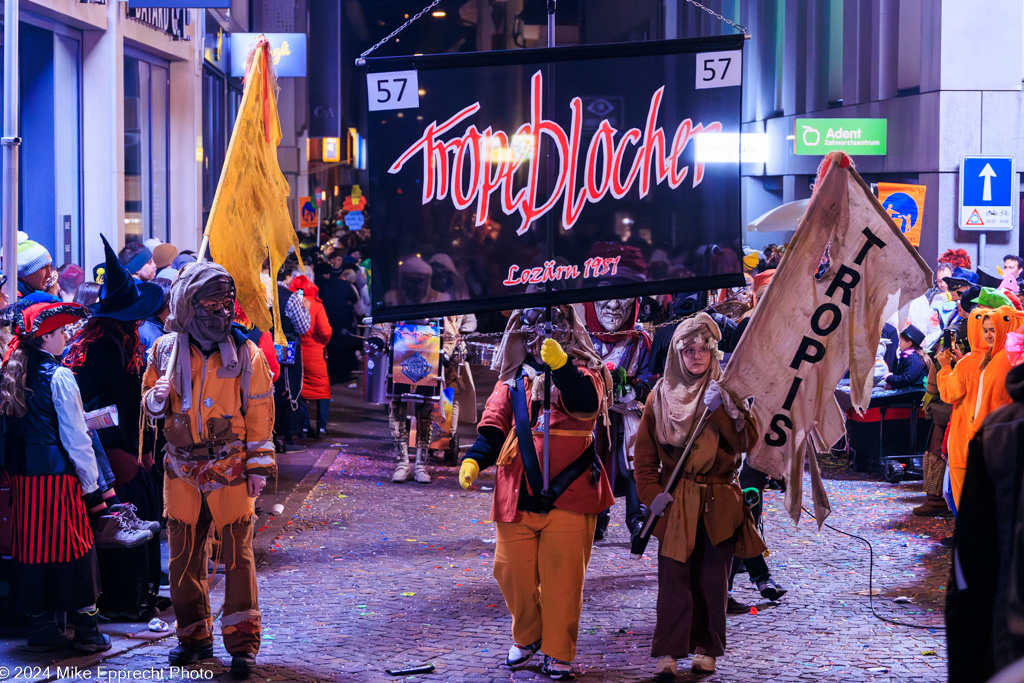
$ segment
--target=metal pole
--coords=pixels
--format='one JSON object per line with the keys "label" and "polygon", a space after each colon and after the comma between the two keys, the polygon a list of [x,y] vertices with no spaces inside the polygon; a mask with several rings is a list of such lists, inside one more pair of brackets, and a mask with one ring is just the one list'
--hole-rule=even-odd
{"label": "metal pole", "polygon": [[557,0],[547,0],[547,47],[555,47],[555,21]]}
{"label": "metal pole", "polygon": [[[550,488],[550,436],[551,388],[552,380],[550,367],[545,364],[545,378],[543,412],[544,417],[543,448],[543,488],[545,492]],[[547,0],[547,47],[553,47],[555,34],[555,16],[557,0]],[[553,258],[553,234],[554,228],[552,216],[550,212],[547,217],[547,260]],[[552,310],[550,305],[545,308],[545,338],[551,338],[552,332]],[[548,107],[553,96],[553,87],[551,70],[549,64],[548,75],[548,86],[549,92]],[[552,184],[552,169],[549,157],[547,165],[548,187]],[[552,290],[552,284],[549,280],[546,284],[546,292],[550,294]]]}
{"label": "metal pole", "polygon": [[17,241],[18,221],[20,120],[19,45],[19,0],[4,0],[4,99],[3,136],[0,140],[3,148],[2,159],[3,184],[2,205],[2,227],[0,231],[4,260],[4,271],[8,278],[3,290],[10,302],[14,302],[17,295]]}
{"label": "metal pole", "polygon": [[978,259],[977,260],[976,268],[981,268],[984,264],[985,253],[987,245],[987,234],[983,231],[979,233]]}

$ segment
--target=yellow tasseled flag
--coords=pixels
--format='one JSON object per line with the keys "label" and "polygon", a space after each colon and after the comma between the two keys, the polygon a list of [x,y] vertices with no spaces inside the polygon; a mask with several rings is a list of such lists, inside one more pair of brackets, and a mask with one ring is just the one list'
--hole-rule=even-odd
{"label": "yellow tasseled flag", "polygon": [[277,148],[282,137],[277,105],[276,84],[267,39],[260,37],[247,64],[244,91],[206,228],[213,260],[223,266],[234,278],[239,302],[246,315],[259,330],[267,331],[273,326],[276,342],[284,344],[276,286],[271,288],[272,305],[268,310],[266,289],[260,278],[263,263],[269,256],[271,279],[276,281],[276,275],[292,246],[299,254],[299,247],[287,204],[289,186],[278,165]]}

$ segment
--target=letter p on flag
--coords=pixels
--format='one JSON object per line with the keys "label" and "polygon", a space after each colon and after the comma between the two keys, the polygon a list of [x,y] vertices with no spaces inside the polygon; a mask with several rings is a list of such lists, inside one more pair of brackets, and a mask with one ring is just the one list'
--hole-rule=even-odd
{"label": "letter p on flag", "polygon": [[[927,291],[933,274],[856,171],[848,155],[833,151],[823,161],[808,208],[783,259],[725,370],[719,386],[737,400],[756,397],[751,410],[759,438],[749,449],[750,464],[776,478],[785,478],[788,488],[786,507],[795,523],[799,519],[803,496],[802,485],[805,457],[809,459],[815,516],[820,528],[831,509],[817,464],[816,452],[834,445],[845,433],[845,419],[833,395],[840,379],[849,371],[851,399],[855,410],[863,413],[870,401],[875,354],[884,322],[897,309]],[[827,244],[831,246],[829,267],[819,279],[815,275]],[[764,358],[785,359],[774,363],[763,363]]]}

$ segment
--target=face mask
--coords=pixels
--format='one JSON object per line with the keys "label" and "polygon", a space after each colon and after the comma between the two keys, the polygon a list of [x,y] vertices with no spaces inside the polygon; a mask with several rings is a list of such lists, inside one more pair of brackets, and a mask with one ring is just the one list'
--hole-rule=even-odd
{"label": "face mask", "polygon": [[628,299],[614,299],[595,302],[595,309],[599,322],[604,330],[608,332],[614,332],[620,329],[635,306],[636,299],[632,298]]}
{"label": "face mask", "polygon": [[451,288],[453,279],[450,273],[444,270],[436,270],[431,281],[431,285],[433,289],[439,292],[446,292]]}
{"label": "face mask", "polygon": [[230,281],[220,279],[205,285],[193,298],[194,319],[189,326],[188,333],[202,345],[206,346],[222,342],[229,334],[234,317],[235,289]]}
{"label": "face mask", "polygon": [[400,276],[400,286],[402,291],[406,298],[408,303],[420,303],[425,299],[429,289],[430,277],[416,275],[412,276]]}

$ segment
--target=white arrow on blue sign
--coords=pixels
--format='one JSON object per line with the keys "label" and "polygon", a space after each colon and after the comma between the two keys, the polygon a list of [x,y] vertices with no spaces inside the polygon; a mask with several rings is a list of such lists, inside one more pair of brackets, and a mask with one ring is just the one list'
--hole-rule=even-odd
{"label": "white arrow on blue sign", "polygon": [[960,168],[960,192],[959,227],[964,230],[989,231],[1007,231],[1013,228],[1013,209],[1018,188],[1013,157],[964,156]]}

